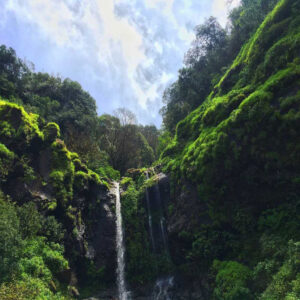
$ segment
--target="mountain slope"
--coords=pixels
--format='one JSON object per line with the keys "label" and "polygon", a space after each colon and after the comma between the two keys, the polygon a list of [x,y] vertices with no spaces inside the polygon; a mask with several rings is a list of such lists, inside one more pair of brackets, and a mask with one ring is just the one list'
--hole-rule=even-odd
{"label": "mountain slope", "polygon": [[97,174],[89,169],[81,161],[76,153],[69,151],[60,137],[60,129],[56,123],[45,123],[38,115],[26,112],[21,106],[0,99],[0,222],[0,272],[1,276],[0,291],[0,299],[35,299],[41,297],[48,299],[69,299],[71,295],[77,295],[77,286],[83,286],[91,289],[95,283],[97,288],[106,284],[114,284],[115,276],[115,251],[114,196],[109,193],[109,184]]}
{"label": "mountain slope", "polygon": [[[173,259],[182,269],[197,269],[197,274],[210,271],[215,274],[213,295],[218,299],[246,299],[247,293],[260,295],[267,287],[272,285],[272,278],[288,258],[288,241],[293,240],[290,252],[295,251],[294,242],[300,240],[299,231],[300,151],[299,129],[300,125],[300,57],[300,1],[282,0],[267,17],[249,41],[243,47],[234,62],[203,104],[177,125],[176,136],[161,156],[165,171],[171,175],[173,186],[173,202],[170,207],[169,222],[170,240],[174,244]],[[248,291],[236,298],[225,297],[220,298],[220,289],[229,289],[224,278],[218,282],[218,276],[239,276],[239,263],[251,267],[251,274],[240,285]],[[285,278],[280,278],[286,285],[280,296],[276,291],[262,299],[283,299],[293,288],[285,282],[296,278],[298,265],[290,265],[290,274]],[[257,271],[258,265],[266,263],[267,256],[273,263],[271,270],[260,270],[263,274]],[[212,270],[213,263],[215,259],[229,261],[235,260],[238,265],[231,273],[232,263],[224,264],[215,262]],[[259,276],[264,277],[264,281],[259,282]],[[268,289],[261,295],[268,295]],[[248,278],[254,276],[253,282]],[[253,289],[249,292],[251,284]]]}

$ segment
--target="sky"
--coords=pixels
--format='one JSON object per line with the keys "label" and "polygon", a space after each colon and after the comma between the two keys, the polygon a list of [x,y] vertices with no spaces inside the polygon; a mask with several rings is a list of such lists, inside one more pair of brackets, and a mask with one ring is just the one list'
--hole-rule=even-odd
{"label": "sky", "polygon": [[96,101],[99,115],[106,113],[113,114],[114,110],[120,107],[125,107],[135,113],[140,124],[153,124],[160,127],[162,121],[159,111],[163,104],[162,97],[164,89],[177,79],[178,71],[183,65],[183,58],[194,38],[194,28],[205,21],[211,15],[217,17],[222,26],[226,26],[228,11],[239,3],[239,0],[81,0],[0,0],[1,7],[0,14],[0,43],[13,48],[21,59],[34,63],[36,71],[45,72],[78,81],[81,85]]}

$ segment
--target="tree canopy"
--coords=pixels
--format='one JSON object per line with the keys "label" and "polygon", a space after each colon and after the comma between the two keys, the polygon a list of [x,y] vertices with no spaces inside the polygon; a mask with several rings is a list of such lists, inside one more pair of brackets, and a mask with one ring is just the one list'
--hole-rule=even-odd
{"label": "tree canopy", "polygon": [[240,5],[232,10],[229,15],[229,23],[226,29],[222,28],[215,17],[208,18],[204,23],[195,27],[195,38],[185,56],[185,66],[179,70],[179,75],[177,81],[170,85],[165,91],[163,97],[164,105],[160,112],[163,117],[163,124],[166,130],[170,131],[174,135],[176,126],[179,121],[183,119],[192,111],[205,101],[208,95],[237,55],[243,45],[260,25],[267,13],[271,11],[277,2],[276,0],[243,0]]}

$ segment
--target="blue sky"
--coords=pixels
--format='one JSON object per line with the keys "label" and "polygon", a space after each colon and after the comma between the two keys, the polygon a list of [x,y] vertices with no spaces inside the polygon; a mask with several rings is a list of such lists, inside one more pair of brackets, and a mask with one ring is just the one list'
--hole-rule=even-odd
{"label": "blue sky", "polygon": [[165,88],[177,78],[177,72],[182,66],[183,57],[194,37],[193,32],[194,27],[212,15],[217,17],[222,25],[226,26],[228,10],[238,4],[239,0],[78,0],[1,0],[0,23],[0,44],[4,44],[15,49],[19,57],[34,63],[36,71],[41,71],[78,81],[82,86],[96,100],[99,114],[108,113],[112,114],[117,107],[125,107],[133,111],[137,116],[139,123],[160,125],[162,120],[158,110],[162,107],[162,95]]}

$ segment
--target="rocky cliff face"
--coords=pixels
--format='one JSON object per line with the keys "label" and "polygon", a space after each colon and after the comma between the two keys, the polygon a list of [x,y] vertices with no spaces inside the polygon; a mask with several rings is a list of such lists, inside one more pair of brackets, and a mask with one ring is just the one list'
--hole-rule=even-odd
{"label": "rocky cliff face", "polygon": [[109,283],[115,284],[116,274],[116,235],[115,196],[114,192],[101,189],[98,189],[94,195],[90,204],[92,208],[85,217],[85,218],[90,224],[86,231],[88,246],[86,256],[94,261],[97,269],[104,267],[106,276],[105,280]]}
{"label": "rocky cliff face", "polygon": [[64,274],[63,279],[66,283],[77,284],[78,279],[83,282],[97,280],[109,285],[114,283],[115,263],[115,230],[114,195],[110,192],[108,183],[100,179],[98,175],[87,168],[80,160],[77,154],[69,151],[63,141],[59,139],[59,127],[53,123],[46,124],[36,115],[26,113],[22,107],[0,100],[0,189],[20,206],[32,201],[42,216],[53,216],[61,224],[65,232],[63,240],[65,251],[65,255],[68,259],[71,267],[71,272]]}
{"label": "rocky cliff face", "polygon": [[[122,211],[125,218],[125,235],[127,238],[126,246],[127,256],[127,272],[133,299],[141,300],[164,299],[159,297],[168,297],[175,300],[196,299],[209,299],[207,296],[207,282],[202,278],[197,278],[187,277],[179,268],[182,262],[182,249],[184,249],[184,240],[178,238],[181,232],[187,228],[192,228],[195,221],[200,222],[198,218],[198,211],[194,210],[192,206],[197,199],[195,195],[195,191],[192,189],[185,193],[179,194],[170,189],[170,179],[166,174],[162,173],[158,166],[155,171],[153,169],[135,170],[131,170],[127,173],[132,178],[124,178],[121,182],[123,187],[122,200]],[[143,253],[142,258],[136,251],[136,249]],[[130,278],[137,278],[138,280],[132,282]],[[141,265],[143,268],[138,267],[137,264]],[[176,191],[180,191],[179,186]],[[180,209],[177,206],[181,205]]]}

